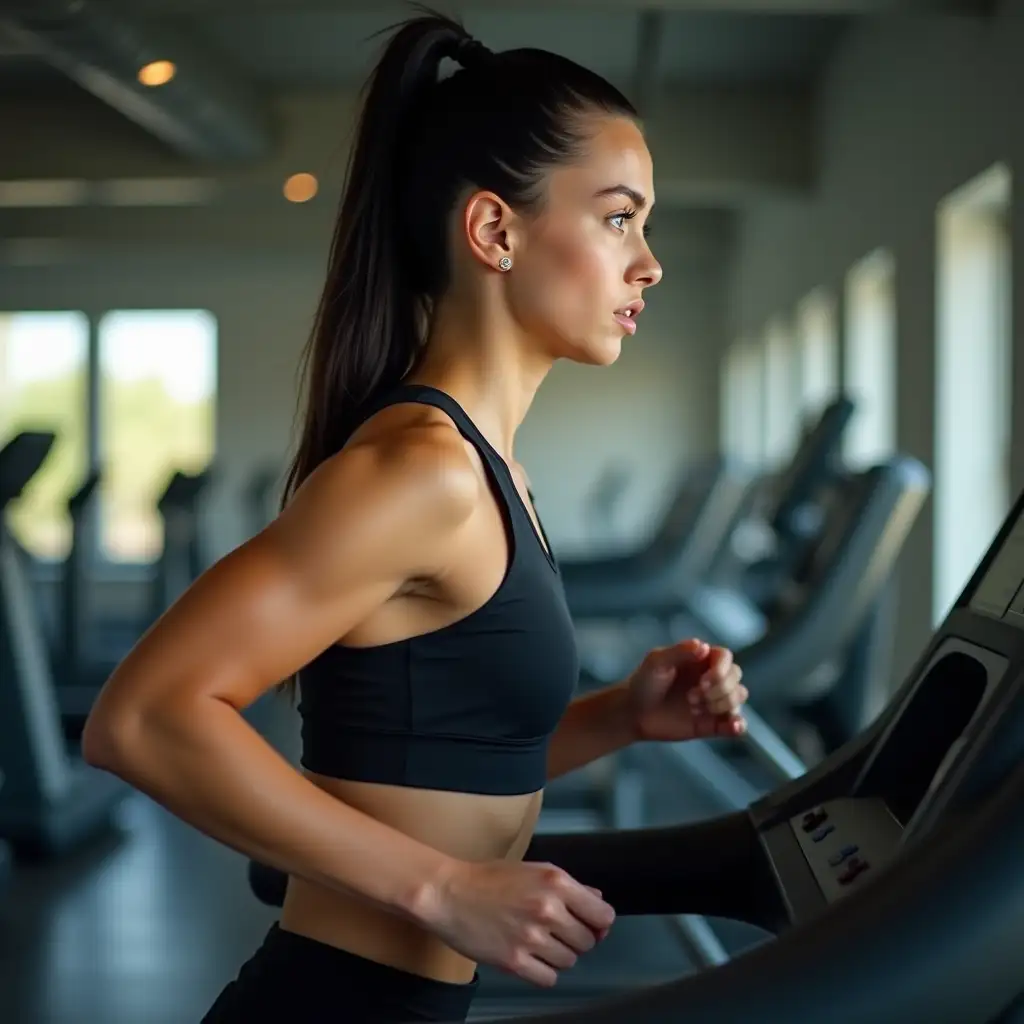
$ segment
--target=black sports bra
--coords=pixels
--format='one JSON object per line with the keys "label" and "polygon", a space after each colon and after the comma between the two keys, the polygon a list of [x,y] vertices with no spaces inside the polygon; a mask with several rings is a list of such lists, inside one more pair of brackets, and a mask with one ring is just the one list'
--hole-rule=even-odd
{"label": "black sports bra", "polygon": [[441,408],[479,452],[500,497],[510,543],[509,562],[502,583],[486,603],[462,619],[434,631],[382,645],[358,648],[335,643],[299,673],[304,768],[334,778],[487,794],[525,794],[545,787],[548,742],[576,689],[579,665],[575,634],[558,568],[542,527],[539,536],[507,466],[451,395],[424,385],[403,385],[371,405],[363,419],[394,403],[417,402]]}

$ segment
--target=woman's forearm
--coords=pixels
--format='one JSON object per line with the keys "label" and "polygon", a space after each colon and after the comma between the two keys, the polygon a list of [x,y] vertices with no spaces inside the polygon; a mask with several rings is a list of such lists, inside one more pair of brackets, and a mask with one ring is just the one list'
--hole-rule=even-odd
{"label": "woman's forearm", "polygon": [[569,706],[549,744],[547,767],[547,777],[549,781],[626,747],[636,739],[631,720],[627,711],[625,686],[618,684],[578,698]]}
{"label": "woman's forearm", "polygon": [[434,881],[452,859],[324,793],[289,764],[245,720],[234,707],[212,697],[190,699],[188,705],[119,727],[118,737],[107,742],[95,739],[83,749],[89,762],[120,777],[202,832],[254,859],[313,882],[362,897],[398,915],[416,919]]}

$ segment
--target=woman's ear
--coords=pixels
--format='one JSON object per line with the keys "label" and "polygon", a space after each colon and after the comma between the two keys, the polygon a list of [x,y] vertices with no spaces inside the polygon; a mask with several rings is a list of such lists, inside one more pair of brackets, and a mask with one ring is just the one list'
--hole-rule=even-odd
{"label": "woman's ear", "polygon": [[507,269],[510,259],[514,264],[518,218],[503,200],[491,192],[482,191],[472,195],[466,204],[464,218],[464,229],[470,250],[476,260],[495,271]]}

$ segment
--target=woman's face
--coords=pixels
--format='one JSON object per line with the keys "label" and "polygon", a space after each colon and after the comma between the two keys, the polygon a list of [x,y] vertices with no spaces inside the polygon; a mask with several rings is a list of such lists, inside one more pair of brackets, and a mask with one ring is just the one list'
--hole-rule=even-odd
{"label": "woman's face", "polygon": [[575,164],[558,167],[549,173],[545,199],[541,211],[523,222],[514,239],[513,267],[505,278],[509,308],[524,333],[540,342],[551,356],[594,365],[607,365],[617,360],[622,344],[643,323],[637,316],[645,289],[661,281],[662,271],[646,240],[647,223],[654,201],[652,160],[639,127],[627,118],[606,116],[595,121],[596,131],[589,143],[586,156]]}

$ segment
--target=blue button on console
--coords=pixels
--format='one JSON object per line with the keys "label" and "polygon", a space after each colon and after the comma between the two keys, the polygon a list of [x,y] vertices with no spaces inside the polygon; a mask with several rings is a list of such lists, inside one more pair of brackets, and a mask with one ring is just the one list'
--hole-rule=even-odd
{"label": "blue button on console", "polygon": [[847,845],[838,852],[830,857],[828,862],[831,867],[839,866],[850,857],[854,855],[859,851],[859,847],[855,845]]}
{"label": "blue button on console", "polygon": [[819,829],[812,834],[812,839],[815,843],[820,842],[835,829],[834,824],[829,824]]}

